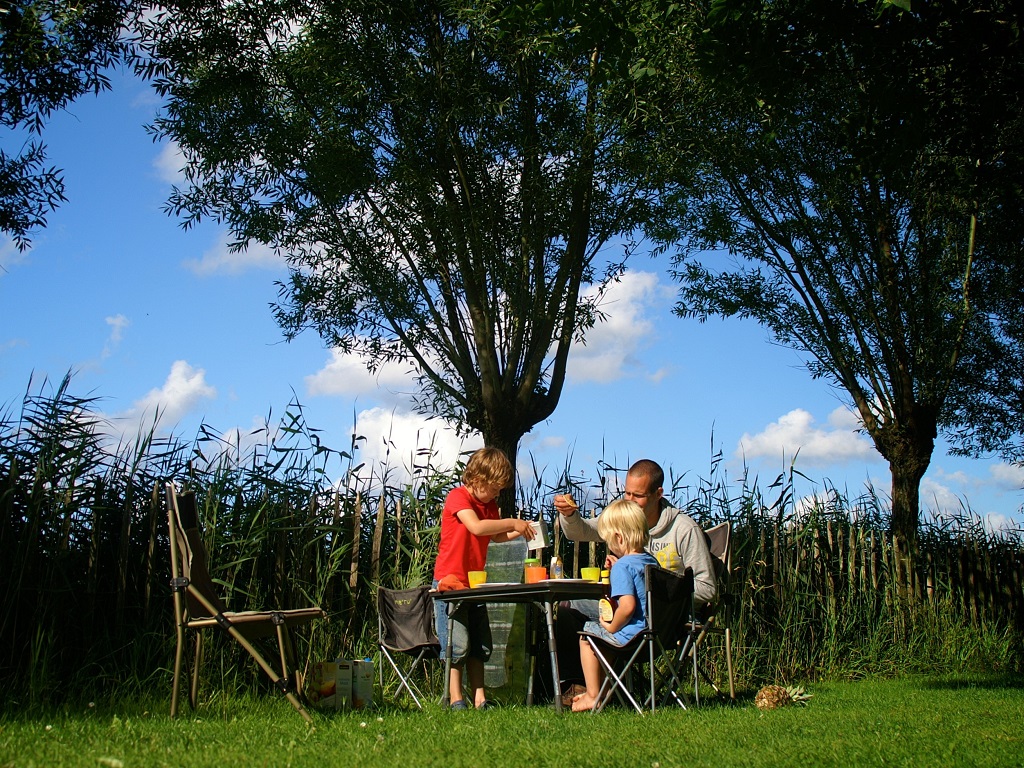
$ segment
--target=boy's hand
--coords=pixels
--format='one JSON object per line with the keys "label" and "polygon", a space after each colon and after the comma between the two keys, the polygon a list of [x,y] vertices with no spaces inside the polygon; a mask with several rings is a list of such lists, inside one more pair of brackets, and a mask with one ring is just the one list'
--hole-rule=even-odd
{"label": "boy's hand", "polygon": [[536,537],[536,533],[530,522],[525,520],[517,518],[513,520],[514,532],[518,533],[524,537],[528,541]]}

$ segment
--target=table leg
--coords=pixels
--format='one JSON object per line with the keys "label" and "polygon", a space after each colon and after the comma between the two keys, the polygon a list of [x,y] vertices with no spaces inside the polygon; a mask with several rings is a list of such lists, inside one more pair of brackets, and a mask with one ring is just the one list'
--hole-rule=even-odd
{"label": "table leg", "polygon": [[447,619],[448,628],[445,655],[444,689],[442,697],[442,707],[447,709],[450,703],[450,684],[452,664],[453,633],[454,621],[454,613],[457,611],[458,603],[446,603]]}
{"label": "table leg", "polygon": [[551,665],[553,685],[552,689],[555,707],[556,712],[562,712],[562,707],[560,685],[560,674],[558,664],[555,634],[553,616],[553,606],[551,601],[544,601],[544,607],[547,627],[548,639],[548,646],[551,659]]}
{"label": "table leg", "polygon": [[525,651],[529,658],[526,699],[526,706],[532,706],[534,698],[534,676],[536,668],[536,634],[534,615],[535,608],[534,604],[524,603],[525,623],[524,635],[525,639]]}

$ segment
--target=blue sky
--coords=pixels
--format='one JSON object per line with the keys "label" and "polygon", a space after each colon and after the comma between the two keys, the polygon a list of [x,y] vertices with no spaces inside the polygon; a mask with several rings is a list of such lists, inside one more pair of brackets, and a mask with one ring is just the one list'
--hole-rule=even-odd
{"label": "blue sky", "polygon": [[[116,78],[113,92],[84,98],[53,119],[44,136],[52,164],[64,169],[69,201],[54,213],[28,253],[18,253],[11,242],[0,240],[0,404],[20,403],[30,379],[58,382],[69,369],[75,371],[73,393],[101,397],[100,407],[118,429],[129,433],[159,405],[164,413],[162,428],[192,439],[201,421],[222,432],[246,432],[280,416],[294,396],[304,405],[309,422],[331,447],[347,449],[354,424],[367,439],[358,457],[372,465],[383,457],[385,437],[390,437],[399,466],[442,425],[412,413],[406,396],[410,380],[402,367],[369,377],[358,360],[331,352],[313,334],[285,343],[268,307],[277,298],[274,282],[287,276],[281,261],[263,248],[229,255],[224,232],[209,223],[187,231],[161,210],[179,166],[173,147],[154,143],[143,129],[158,105],[149,88],[129,78]],[[856,496],[867,482],[888,493],[888,471],[836,391],[808,376],[796,352],[771,344],[760,326],[739,321],[685,322],[671,314],[675,288],[664,271],[666,264],[639,254],[604,306],[608,317],[571,356],[568,382],[555,415],[524,438],[520,457],[557,471],[571,454],[572,466],[593,475],[600,458],[622,467],[644,455],[694,479],[707,476],[713,449],[722,451],[731,476],[737,476],[744,460],[765,487],[799,451],[796,467],[815,482],[797,487],[801,494],[814,494],[824,479]],[[922,501],[931,511],[958,510],[963,500],[992,526],[1022,525],[1024,470],[995,461],[950,458],[940,444],[922,487]],[[444,432],[435,438],[446,456],[473,445]],[[5,151],[16,152],[22,139],[0,133]]]}

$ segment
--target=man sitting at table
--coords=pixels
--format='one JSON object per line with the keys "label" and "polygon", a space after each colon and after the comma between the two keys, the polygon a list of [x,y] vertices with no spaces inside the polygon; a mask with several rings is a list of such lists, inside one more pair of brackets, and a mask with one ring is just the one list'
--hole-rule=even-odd
{"label": "man sitting at table", "polygon": [[[717,596],[717,580],[705,533],[692,518],[670,504],[663,496],[664,471],[658,463],[648,459],[640,459],[630,467],[625,478],[623,497],[635,502],[643,508],[650,531],[647,551],[655,557],[661,567],[681,573],[690,567],[694,576],[694,598],[697,603],[713,601]],[[573,697],[585,691],[582,669],[579,665],[579,648],[578,633],[586,621],[598,619],[597,600],[576,600],[559,606],[556,625],[556,642],[560,674],[563,687],[569,686],[562,695],[563,705],[571,705]],[[554,497],[554,507],[560,515],[562,531],[572,541],[601,541],[596,519],[585,519],[578,514],[578,507],[569,494]],[[606,568],[616,559],[610,552],[606,562]]]}

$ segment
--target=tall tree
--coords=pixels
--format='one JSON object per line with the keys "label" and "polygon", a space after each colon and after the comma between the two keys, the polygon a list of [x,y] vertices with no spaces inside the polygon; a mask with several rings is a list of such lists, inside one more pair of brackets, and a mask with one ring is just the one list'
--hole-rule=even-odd
{"label": "tall tree", "polygon": [[386,362],[408,362],[420,409],[482,436],[515,461],[520,437],[553,412],[563,389],[570,346],[595,320],[597,305],[580,290],[619,272],[622,254],[600,275],[599,253],[614,236],[633,231],[645,201],[618,171],[616,122],[603,98],[610,64],[625,47],[624,20],[614,9],[564,2],[518,4],[435,0],[260,0],[230,4],[214,0],[165,2],[143,33],[149,72],[167,101],[155,133],[178,143],[185,158],[187,183],[173,193],[169,209],[192,222],[208,216],[229,226],[238,248],[255,241],[274,247],[288,259],[290,276],[273,311],[288,338],[311,328],[329,345],[360,354],[371,371]]}
{"label": "tall tree", "polygon": [[46,168],[46,146],[38,139],[51,115],[85,93],[98,92],[111,87],[105,71],[122,59],[127,43],[120,33],[135,0],[0,0],[0,125],[10,134],[3,139],[21,146],[11,154],[0,148],[0,231],[12,237],[20,249],[29,247],[31,234],[46,225],[46,217],[65,199],[62,173],[54,167]]}
{"label": "tall tree", "polygon": [[[703,319],[713,315],[751,317],[769,328],[776,340],[808,354],[810,372],[845,390],[892,475],[892,531],[912,547],[919,523],[919,484],[930,462],[939,428],[954,422],[952,393],[966,384],[963,355],[992,333],[998,307],[974,289],[978,274],[997,287],[1000,274],[1019,263],[1021,227],[1008,222],[1007,211],[1020,209],[1022,88],[1024,71],[1016,6],[1000,1],[937,0],[906,11],[889,4],[847,0],[824,4],[805,0],[717,1],[672,7],[662,36],[647,47],[648,103],[658,119],[653,138],[661,143],[669,214],[658,233],[664,240],[684,239],[677,272],[681,285],[678,313]],[[700,166],[695,186],[685,183],[694,162]],[[713,251],[726,251],[734,260],[723,266]]]}

